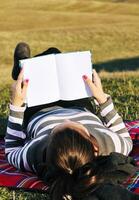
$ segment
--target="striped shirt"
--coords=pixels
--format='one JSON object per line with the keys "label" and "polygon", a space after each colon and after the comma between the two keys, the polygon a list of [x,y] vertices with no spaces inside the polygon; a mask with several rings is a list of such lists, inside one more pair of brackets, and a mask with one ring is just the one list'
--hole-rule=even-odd
{"label": "striped shirt", "polygon": [[[37,169],[37,164],[43,161],[44,157],[44,152],[46,152],[48,142],[51,131],[55,126],[61,123],[66,119],[70,119],[71,121],[78,122],[82,124],[87,128],[91,135],[95,137],[98,143],[99,147],[99,155],[107,155],[111,152],[118,152],[123,154],[127,156],[132,149],[133,144],[129,134],[122,119],[116,111],[113,104],[112,99],[109,97],[107,101],[104,104],[100,105],[100,114],[103,118],[103,122],[94,114],[81,108],[82,109],[64,108],[59,108],[46,112],[45,110],[37,113],[30,121],[25,132],[23,132],[22,127],[24,115],[25,107],[16,107],[10,104],[10,113],[7,128],[7,132],[5,138],[5,145],[6,143],[5,151],[7,159],[10,164],[23,171],[31,171],[36,173]],[[38,157],[35,155],[39,155]]]}

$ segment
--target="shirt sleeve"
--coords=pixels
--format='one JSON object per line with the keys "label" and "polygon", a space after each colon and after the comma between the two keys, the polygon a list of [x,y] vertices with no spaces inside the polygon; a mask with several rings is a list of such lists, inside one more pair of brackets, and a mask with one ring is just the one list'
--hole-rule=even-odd
{"label": "shirt sleeve", "polygon": [[[122,118],[117,112],[114,107],[114,105],[110,96],[108,96],[107,101],[103,104],[99,105],[100,109],[100,114],[103,119],[104,126],[106,127],[114,133],[116,133],[118,136],[118,138],[115,137],[115,139],[113,138],[114,145],[117,147],[119,153],[123,153],[124,155],[128,155],[132,149],[133,147],[133,143],[131,139],[130,135],[124,123]],[[121,149],[121,152],[120,151],[119,149]]]}
{"label": "shirt sleeve", "polygon": [[6,157],[9,163],[15,167],[22,170],[23,171],[31,171],[26,158],[26,152],[27,154],[26,147],[30,144],[25,144],[26,138],[26,133],[23,132],[22,127],[23,122],[24,112],[26,108],[24,107],[18,107],[11,105],[10,106],[10,112],[8,120],[6,136],[5,137],[5,151]]}

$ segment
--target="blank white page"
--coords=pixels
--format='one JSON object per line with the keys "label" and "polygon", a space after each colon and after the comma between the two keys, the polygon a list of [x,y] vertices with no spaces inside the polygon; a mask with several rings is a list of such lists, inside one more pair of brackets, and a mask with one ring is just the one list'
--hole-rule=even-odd
{"label": "blank white page", "polygon": [[85,83],[82,77],[83,75],[87,75],[91,80],[92,78],[92,70],[91,55],[90,51],[85,51],[81,52],[74,52],[70,53],[58,54],[56,56],[56,62],[58,70],[59,83],[60,97],[63,100],[72,100],[84,98],[92,96],[92,94],[89,88]]}
{"label": "blank white page", "polygon": [[24,79],[29,79],[29,82],[27,92],[27,103],[28,107],[37,106],[35,105],[40,105],[53,102],[59,100],[59,94],[58,83],[56,65],[55,60],[55,56],[53,55],[49,55],[45,56],[42,56],[29,59],[21,60],[21,65],[23,68],[24,72]]}

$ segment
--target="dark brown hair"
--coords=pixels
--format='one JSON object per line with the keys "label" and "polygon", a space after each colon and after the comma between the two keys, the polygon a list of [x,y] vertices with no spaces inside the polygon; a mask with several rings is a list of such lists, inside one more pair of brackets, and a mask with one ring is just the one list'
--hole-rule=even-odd
{"label": "dark brown hair", "polygon": [[71,196],[75,200],[82,199],[92,184],[95,183],[95,178],[93,170],[93,167],[88,164],[92,162],[95,157],[94,154],[94,150],[93,145],[90,139],[90,137],[85,134],[84,135],[73,129],[69,128],[65,128],[65,129],[56,133],[52,134],[49,142],[47,151],[46,156],[46,163],[44,168],[44,172],[42,174],[42,178],[50,187],[50,196],[52,200],[60,200],[64,199],[63,197],[67,195]]}

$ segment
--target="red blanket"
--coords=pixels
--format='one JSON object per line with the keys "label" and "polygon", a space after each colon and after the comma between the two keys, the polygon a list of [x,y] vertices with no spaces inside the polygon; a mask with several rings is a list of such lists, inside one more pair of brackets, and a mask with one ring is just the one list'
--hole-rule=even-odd
{"label": "red blanket", "polygon": [[[9,165],[5,159],[4,148],[4,140],[0,140],[0,186],[4,187],[17,188],[37,190],[43,191],[47,191],[48,187],[40,180],[34,174],[30,173],[24,173]],[[129,131],[134,144],[134,147],[132,153],[131,151],[131,156],[132,156],[136,159],[138,166],[139,164],[139,120],[135,120],[137,121],[127,122],[126,121],[126,125]],[[124,184],[125,187],[131,191],[137,193],[139,193],[139,170],[134,176],[129,178]]]}

